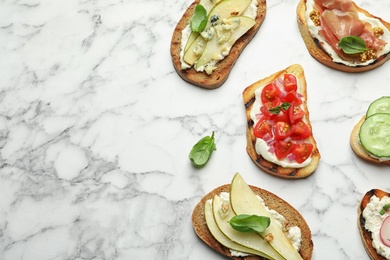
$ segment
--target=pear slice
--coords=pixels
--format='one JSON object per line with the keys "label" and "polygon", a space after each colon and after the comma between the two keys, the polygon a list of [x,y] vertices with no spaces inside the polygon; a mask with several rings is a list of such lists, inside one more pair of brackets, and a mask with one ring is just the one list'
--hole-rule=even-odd
{"label": "pear slice", "polygon": [[222,233],[215,221],[212,206],[212,200],[208,200],[205,204],[205,218],[207,226],[214,238],[224,246],[232,250],[239,252],[251,254],[253,255],[257,255],[258,253],[257,251],[243,246],[236,243],[231,240]]}
{"label": "pear slice", "polygon": [[251,28],[256,24],[254,19],[247,17],[241,16],[239,17],[232,17],[227,20],[239,19],[239,24],[240,24],[237,28],[233,30],[229,38],[226,42],[221,44],[219,43],[216,35],[210,40],[208,41],[204,50],[201,56],[196,63],[194,67],[198,68],[204,65],[212,60],[216,60],[217,61],[222,59],[222,53],[230,49],[233,44],[243,35]]}
{"label": "pear slice", "polygon": [[302,259],[301,255],[298,252],[293,246],[282,230],[282,228],[268,211],[259,199],[244,180],[240,174],[236,173],[231,183],[230,198],[232,208],[235,214],[252,214],[269,217],[271,220],[270,225],[265,231],[260,234],[263,238],[269,237],[273,237],[273,239],[269,241],[269,244],[281,255],[286,259],[291,260]]}
{"label": "pear slice", "polygon": [[225,208],[226,212],[221,213],[221,208],[223,203],[221,199],[218,195],[214,195],[212,206],[214,218],[217,225],[221,232],[232,241],[246,248],[253,249],[251,250],[255,252],[253,254],[257,255],[262,256],[268,259],[284,260],[265,240],[255,233],[245,233],[237,231],[232,228],[228,222],[235,215],[230,206],[226,209]]}
{"label": "pear slice", "polygon": [[[247,8],[251,2],[251,0],[222,0],[215,5],[211,10],[208,16],[208,20],[204,30],[209,29],[212,24],[211,21],[211,17],[218,17],[218,22],[223,20],[223,19],[241,15]],[[192,66],[195,62],[201,55],[193,53],[193,49],[199,44],[202,45],[206,45],[206,40],[198,33],[192,32],[190,36],[184,49],[185,51],[183,59],[186,63]]]}

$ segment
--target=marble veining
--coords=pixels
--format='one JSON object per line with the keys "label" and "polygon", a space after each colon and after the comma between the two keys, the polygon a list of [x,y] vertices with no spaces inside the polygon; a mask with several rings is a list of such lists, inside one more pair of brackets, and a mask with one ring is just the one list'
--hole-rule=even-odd
{"label": "marble veining", "polygon": [[[390,95],[389,63],[367,73],[350,74],[332,70],[318,63],[309,55],[299,35],[295,12],[297,1],[278,0],[268,1],[266,18],[258,33],[242,54],[225,84],[218,89],[209,91],[187,84],[177,75],[170,60],[170,41],[174,27],[191,1],[125,0],[75,0],[61,1],[39,0],[10,0],[0,2],[0,260],[86,259],[223,259],[197,239],[191,225],[191,212],[200,198],[216,187],[230,182],[235,172],[240,172],[247,182],[275,193],[297,208],[306,219],[312,231],[314,246],[313,259],[369,259],[361,244],[357,226],[357,206],[364,193],[373,187],[390,191],[390,168],[369,164],[357,158],[349,147],[349,136],[353,126],[365,112],[370,102],[381,96]],[[313,175],[303,180],[283,180],[263,173],[252,163],[245,150],[245,112],[241,94],[245,87],[294,63],[300,63],[304,68],[308,84],[308,103],[313,129],[322,157],[319,167]],[[215,134],[217,148],[206,167],[199,169],[192,168],[187,156],[191,148],[202,136],[210,135],[213,130]],[[390,22],[390,2],[386,0],[356,0],[357,4]]]}

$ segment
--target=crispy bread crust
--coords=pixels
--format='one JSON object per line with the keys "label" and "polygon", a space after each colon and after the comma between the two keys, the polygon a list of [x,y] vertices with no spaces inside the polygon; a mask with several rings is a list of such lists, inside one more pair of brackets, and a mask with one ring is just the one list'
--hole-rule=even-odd
{"label": "crispy bread crust", "polygon": [[[311,231],[303,216],[293,207],[288,203],[276,195],[270,192],[254,186],[249,185],[256,195],[260,195],[264,200],[268,207],[275,210],[284,216],[291,226],[299,226],[302,234],[302,242],[301,249],[299,252],[303,259],[307,260],[312,258],[313,245]],[[261,259],[265,259],[259,256],[237,257],[232,257],[228,248],[225,247],[215,240],[207,227],[204,214],[204,210],[206,201],[213,198],[217,194],[230,191],[230,184],[226,184],[215,189],[203,197],[199,203],[195,207],[192,214],[192,224],[195,232],[201,240],[202,240],[210,247],[216,251],[232,259],[250,260]]]}
{"label": "crispy bread crust", "polygon": [[[298,26],[303,40],[311,56],[321,63],[329,67],[340,71],[349,72],[363,72],[371,70],[383,65],[386,61],[390,59],[390,53],[385,54],[379,57],[372,63],[368,65],[364,66],[351,67],[340,63],[333,62],[331,57],[323,49],[319,41],[313,38],[310,33],[306,21],[305,13],[306,11],[306,4],[307,0],[300,0],[296,9]],[[379,19],[390,31],[390,24],[382,19],[371,14],[358,6],[353,1],[353,5],[356,7],[358,11],[363,13],[371,17]]]}
{"label": "crispy bread crust", "polygon": [[266,160],[260,155],[257,154],[255,148],[256,138],[253,133],[253,122],[250,117],[250,113],[255,99],[254,92],[257,88],[271,82],[280,76],[286,73],[291,73],[295,75],[299,81],[302,88],[300,92],[304,97],[303,107],[306,112],[305,119],[310,129],[312,129],[309,118],[309,112],[306,101],[307,100],[306,81],[303,69],[299,64],[294,64],[289,67],[273,74],[261,80],[256,82],[245,89],[243,93],[243,99],[246,110],[247,128],[246,132],[247,146],[247,152],[253,161],[259,168],[268,173],[278,177],[292,179],[303,178],[312,174],[317,168],[320,158],[320,154],[315,140],[313,134],[308,138],[313,145],[312,160],[310,164],[302,168],[285,168]]}
{"label": "crispy bread crust", "polygon": [[382,190],[378,189],[373,189],[369,191],[363,196],[363,197],[359,205],[358,210],[358,227],[362,242],[367,253],[372,260],[385,260],[386,258],[382,256],[377,253],[375,248],[373,248],[372,243],[371,232],[365,229],[365,220],[362,214],[365,208],[369,202],[371,197],[375,195],[379,198],[381,198],[385,196],[390,196],[390,194]]}
{"label": "crispy bread crust", "polygon": [[217,67],[211,75],[208,75],[204,72],[198,72],[193,68],[182,70],[181,67],[180,56],[181,32],[189,23],[189,21],[193,14],[195,7],[199,2],[199,0],[195,0],[187,9],[177,24],[175,28],[172,36],[170,49],[173,65],[176,71],[182,79],[194,85],[208,89],[214,89],[220,87],[227,79],[235,63],[242,52],[247,45],[256,34],[265,18],[266,12],[266,0],[258,0],[257,16],[255,25],[245,34],[239,39],[236,42],[232,47],[229,54],[222,60],[217,63]]}
{"label": "crispy bread crust", "polygon": [[390,165],[390,161],[381,161],[370,156],[368,153],[361,144],[359,140],[359,134],[360,128],[363,123],[365,120],[365,116],[363,116],[360,120],[354,127],[352,130],[350,137],[350,145],[355,154],[362,159],[363,159],[369,162],[376,164]]}

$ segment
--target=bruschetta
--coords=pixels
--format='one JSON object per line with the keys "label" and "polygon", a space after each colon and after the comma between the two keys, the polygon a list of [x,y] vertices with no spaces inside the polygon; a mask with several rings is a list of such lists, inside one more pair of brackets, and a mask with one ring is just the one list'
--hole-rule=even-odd
{"label": "bruschetta", "polygon": [[379,164],[390,165],[390,96],[383,96],[373,101],[370,105],[365,114],[352,129],[350,137],[350,145],[355,154],[362,159],[375,164]]}
{"label": "bruschetta", "polygon": [[383,260],[390,259],[390,193],[379,189],[372,189],[364,195],[358,207],[358,228],[362,242],[367,253],[372,260]]}
{"label": "bruschetta", "polygon": [[[266,0],[196,0],[187,9],[177,24],[172,35],[170,51],[174,68],[180,77],[184,80],[194,85],[208,89],[214,89],[220,87],[227,79],[232,69],[240,55],[251,40],[255,36],[265,18],[266,12]],[[193,18],[197,12],[197,9],[203,10],[203,17],[207,18],[204,28],[193,28],[191,23]]]}
{"label": "bruschetta", "polygon": [[385,63],[390,57],[390,24],[382,19],[373,15],[358,6],[352,0],[300,0],[297,7],[297,19],[300,32],[304,42],[310,54],[321,63],[331,68],[342,71],[349,72],[362,72],[374,69]]}
{"label": "bruschetta", "polygon": [[246,149],[249,155],[255,164],[264,171],[275,176],[285,178],[303,178],[312,174],[316,169],[320,160],[320,155],[309,118],[309,111],[307,105],[307,85],[303,69],[299,64],[294,64],[286,68],[258,81],[246,88],[243,92],[243,99],[246,111],[246,134],[247,144]]}
{"label": "bruschetta", "polygon": [[[255,186],[249,185],[244,181],[241,175],[237,173],[230,184],[225,184],[214,189],[207,194],[198,202],[193,211],[192,216],[192,224],[195,232],[200,239],[212,249],[229,258],[247,260],[275,259],[279,260],[286,259],[303,259],[307,260],[311,259],[313,250],[313,242],[310,228],[302,215],[290,204],[276,195],[268,191]],[[235,216],[242,216],[247,215],[270,219],[269,225],[261,232],[244,232],[233,228],[230,224]],[[266,213],[261,211],[266,209]]]}

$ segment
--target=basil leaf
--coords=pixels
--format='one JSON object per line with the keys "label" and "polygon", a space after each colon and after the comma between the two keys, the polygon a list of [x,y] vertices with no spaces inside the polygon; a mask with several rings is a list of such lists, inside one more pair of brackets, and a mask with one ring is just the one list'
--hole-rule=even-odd
{"label": "basil leaf", "polygon": [[349,54],[356,54],[361,53],[368,50],[365,43],[360,37],[354,36],[348,36],[341,39],[340,40],[338,44],[338,46],[342,49],[344,53]]}
{"label": "basil leaf", "polygon": [[270,224],[270,219],[269,217],[254,215],[240,214],[242,215],[237,215],[232,218],[229,222],[233,229],[234,229],[241,232],[254,232],[259,233],[264,232],[264,231]]}
{"label": "basil leaf", "polygon": [[282,109],[283,110],[285,111],[290,107],[290,103],[286,102],[283,103],[279,106],[269,109],[269,112],[273,114],[277,114],[276,115],[280,113]]}
{"label": "basil leaf", "polygon": [[217,149],[216,148],[214,136],[214,132],[212,132],[212,134],[213,135],[204,137],[201,139],[194,145],[189,154],[189,158],[194,166],[199,167],[203,167],[208,161],[211,156],[212,152]]}
{"label": "basil leaf", "polygon": [[194,32],[202,32],[204,29],[207,23],[207,12],[205,8],[202,5],[198,4],[197,4],[195,8],[195,11],[193,16],[191,17],[190,22],[191,30]]}

